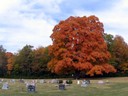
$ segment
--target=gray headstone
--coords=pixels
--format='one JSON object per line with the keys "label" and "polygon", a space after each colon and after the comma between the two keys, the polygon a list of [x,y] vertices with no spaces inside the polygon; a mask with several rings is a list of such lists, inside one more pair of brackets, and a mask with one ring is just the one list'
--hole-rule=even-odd
{"label": "gray headstone", "polygon": [[10,87],[9,86],[7,82],[3,84],[2,89],[6,90]]}
{"label": "gray headstone", "polygon": [[65,84],[59,84],[59,89],[61,90],[65,90]]}
{"label": "gray headstone", "polygon": [[10,82],[15,83],[15,79],[11,79]]}
{"label": "gray headstone", "polygon": [[40,83],[45,83],[45,80],[40,80]]}
{"label": "gray headstone", "polygon": [[0,78],[0,83],[2,83],[2,80]]}
{"label": "gray headstone", "polygon": [[19,82],[24,83],[24,80],[22,79],[20,79]]}
{"label": "gray headstone", "polygon": [[35,92],[36,90],[35,86],[33,85],[28,85],[27,89],[29,93],[30,92]]}
{"label": "gray headstone", "polygon": [[88,80],[83,80],[81,86],[82,87],[87,87],[90,83],[90,81]]}

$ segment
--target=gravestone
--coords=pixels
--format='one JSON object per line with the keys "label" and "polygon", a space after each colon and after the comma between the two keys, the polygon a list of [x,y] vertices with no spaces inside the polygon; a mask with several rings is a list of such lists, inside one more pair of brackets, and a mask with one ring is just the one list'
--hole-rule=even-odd
{"label": "gravestone", "polygon": [[35,86],[33,85],[28,85],[27,88],[28,92],[35,92]]}
{"label": "gravestone", "polygon": [[15,79],[11,79],[10,82],[15,83]]}
{"label": "gravestone", "polygon": [[7,83],[3,83],[2,89],[7,90],[9,87],[8,83],[6,82]]}
{"label": "gravestone", "polygon": [[82,87],[86,87],[90,84],[90,80],[83,80],[81,86]]}
{"label": "gravestone", "polygon": [[2,80],[0,78],[0,83],[2,83]]}
{"label": "gravestone", "polygon": [[24,83],[24,80],[22,79],[19,80],[20,83]]}
{"label": "gravestone", "polygon": [[27,82],[25,82],[26,87],[28,87],[28,85],[31,85]]}
{"label": "gravestone", "polygon": [[5,79],[1,79],[2,83],[4,80]]}
{"label": "gravestone", "polygon": [[98,84],[104,84],[104,81],[100,80],[99,79]]}
{"label": "gravestone", "polygon": [[109,80],[106,80],[105,84],[106,82],[107,84],[110,83]]}
{"label": "gravestone", "polygon": [[57,79],[53,79],[52,78],[51,83],[58,83],[58,80]]}
{"label": "gravestone", "polygon": [[27,88],[30,84],[31,85],[35,86],[36,85],[35,82],[25,82]]}
{"label": "gravestone", "polygon": [[59,84],[59,90],[65,90],[65,84]]}
{"label": "gravestone", "polygon": [[32,80],[33,83],[37,83],[39,81],[37,80]]}
{"label": "gravestone", "polygon": [[45,80],[40,80],[40,83],[45,83]]}
{"label": "gravestone", "polygon": [[77,80],[77,84],[79,85],[80,84],[80,80]]}

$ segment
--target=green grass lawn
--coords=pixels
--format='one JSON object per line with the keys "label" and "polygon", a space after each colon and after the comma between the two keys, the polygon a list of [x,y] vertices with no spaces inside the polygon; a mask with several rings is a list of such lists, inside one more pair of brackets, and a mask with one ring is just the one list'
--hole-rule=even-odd
{"label": "green grass lawn", "polygon": [[[91,84],[89,86],[85,87],[81,87],[81,86],[76,84],[76,80],[73,80],[73,84],[71,85],[66,87],[66,90],[59,90],[57,86],[56,88],[56,84],[46,83],[40,84],[42,83],[37,82],[36,87],[36,92],[34,93],[29,93],[28,94],[27,89],[24,83],[17,82],[19,81],[17,79],[15,83],[13,83],[9,82],[9,89],[7,90],[3,90],[1,89],[2,87],[2,83],[0,83],[0,92],[0,96],[128,96],[128,77],[124,77],[120,78],[106,78],[101,80],[106,81],[110,82],[108,83],[102,84],[98,84],[97,82],[102,79],[95,79],[91,80]],[[7,79],[4,81],[10,81],[9,79],[7,80]],[[49,81],[48,79],[47,81]]]}

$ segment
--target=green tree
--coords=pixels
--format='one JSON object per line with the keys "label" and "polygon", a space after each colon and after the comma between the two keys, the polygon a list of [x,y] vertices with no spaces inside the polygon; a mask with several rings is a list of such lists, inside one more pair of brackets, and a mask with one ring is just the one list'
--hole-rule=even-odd
{"label": "green tree", "polygon": [[113,49],[114,36],[110,34],[104,33],[104,38],[106,43],[107,43],[108,50],[112,55]]}
{"label": "green tree", "polygon": [[7,66],[7,62],[6,53],[6,48],[5,50],[1,44],[0,46],[0,76],[4,76],[5,75],[7,70],[5,69],[7,69],[6,64]]}
{"label": "green tree", "polygon": [[128,46],[126,42],[124,41],[123,37],[122,37],[118,35],[114,38],[113,45],[113,57],[111,57],[115,60],[116,64],[116,68],[119,70],[124,70],[122,69],[126,68],[126,65],[128,68]]}
{"label": "green tree", "polygon": [[107,42],[108,51],[110,52],[111,56],[110,61],[109,59],[109,63],[113,65],[115,68],[117,65],[117,64],[114,57],[115,57],[114,54],[114,36],[110,34],[104,33],[104,37],[106,44]]}
{"label": "green tree", "polygon": [[38,48],[33,51],[34,53],[34,58],[32,64],[33,62],[32,66],[32,70],[34,74],[42,76],[40,75],[47,75],[48,71],[49,72],[47,67],[47,63],[50,61],[50,57],[48,53],[48,47],[40,47]]}
{"label": "green tree", "polygon": [[33,58],[33,49],[32,51],[33,46],[29,45],[24,46],[21,50],[20,50],[18,54],[15,55],[14,66],[14,72],[20,75],[29,76],[30,76],[32,72],[32,67],[31,69]]}

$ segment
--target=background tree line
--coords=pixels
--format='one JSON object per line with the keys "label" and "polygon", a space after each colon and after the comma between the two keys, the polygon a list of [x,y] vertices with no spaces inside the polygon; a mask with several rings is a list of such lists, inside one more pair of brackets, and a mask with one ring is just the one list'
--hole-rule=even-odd
{"label": "background tree line", "polygon": [[[36,49],[33,49],[33,46],[29,45],[26,45],[20,50],[16,53],[6,52],[6,48],[5,50],[1,44],[0,46],[0,76],[2,77],[7,76],[26,77],[46,77],[54,77],[52,76],[56,74],[51,73],[47,67],[48,62],[51,60],[52,56],[49,55],[49,49],[48,51],[49,46],[47,47],[40,47]],[[113,35],[104,33],[104,37],[105,41],[106,42],[108,47],[108,51],[111,53],[111,57],[109,61],[110,64],[114,66],[117,70],[117,73],[115,74],[113,74],[113,76],[116,75],[120,76],[121,75],[127,75],[128,73],[128,46],[126,42],[124,41],[123,37],[119,36],[118,35],[114,37]],[[108,74],[111,75],[112,73]]]}
{"label": "background tree line", "polygon": [[46,47],[39,47],[35,49],[34,49],[32,45],[26,45],[20,50],[16,53],[6,52],[6,48],[5,50],[1,44],[0,49],[0,76],[3,77],[7,76],[10,77],[18,77],[22,78],[26,77],[31,78],[41,77],[45,78],[49,78],[57,76],[60,77],[70,77],[74,75],[77,76],[118,76],[127,75],[128,71],[128,46],[127,44],[121,36],[114,36],[110,34],[104,33],[103,23],[99,21],[99,20],[96,16],[82,17],[72,17],[72,16],[67,19],[63,21],[62,21],[54,27],[53,32],[50,36],[53,42],[53,44]]}

